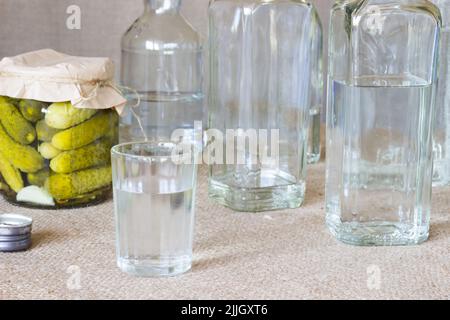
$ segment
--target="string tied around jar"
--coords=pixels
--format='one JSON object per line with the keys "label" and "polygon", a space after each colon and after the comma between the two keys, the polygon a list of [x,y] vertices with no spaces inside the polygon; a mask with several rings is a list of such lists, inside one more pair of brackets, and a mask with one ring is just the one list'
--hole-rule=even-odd
{"label": "string tied around jar", "polygon": [[[89,101],[97,97],[99,89],[103,87],[110,87],[118,93],[122,95],[129,96],[123,92],[128,91],[132,93],[136,101],[134,105],[130,105],[130,111],[138,124],[145,141],[148,141],[148,137],[143,127],[141,119],[137,113],[136,114],[135,108],[139,107],[141,102],[141,98],[138,91],[130,87],[118,85],[112,80],[94,80],[87,82],[83,83],[77,82],[77,86],[80,96],[80,97],[76,102],[75,100],[74,106],[83,102]],[[81,89],[81,84],[89,84],[89,83],[95,87],[87,94]]]}

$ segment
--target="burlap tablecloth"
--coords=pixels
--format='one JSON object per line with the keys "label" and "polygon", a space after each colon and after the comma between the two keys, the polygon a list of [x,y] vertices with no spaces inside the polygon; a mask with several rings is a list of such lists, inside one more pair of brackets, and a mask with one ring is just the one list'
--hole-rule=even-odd
{"label": "burlap tablecloth", "polygon": [[115,265],[114,230],[112,202],[85,209],[61,211],[41,211],[24,209],[12,206],[1,200],[0,211],[28,214],[34,218],[33,247],[28,252],[10,254],[0,253],[0,299],[255,299],[346,299],[350,298],[363,299],[450,298],[450,189],[435,190],[431,234],[430,240],[423,245],[411,247],[380,247],[374,248],[354,247],[338,243],[328,232],[324,224],[324,163],[310,167],[306,203],[301,209],[255,214],[233,212],[214,203],[207,198],[206,170],[202,167],[199,182],[195,244],[195,262],[191,272],[175,278],[153,279],[135,278],[121,272]]}

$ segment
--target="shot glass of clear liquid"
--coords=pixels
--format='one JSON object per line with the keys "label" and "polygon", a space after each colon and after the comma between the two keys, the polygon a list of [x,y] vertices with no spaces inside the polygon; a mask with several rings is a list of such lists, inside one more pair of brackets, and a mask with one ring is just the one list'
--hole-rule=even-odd
{"label": "shot glass of clear liquid", "polygon": [[196,178],[197,174],[196,155],[194,145],[182,148],[177,144],[169,142],[134,142],[119,145],[112,148],[112,158],[116,235],[117,262],[118,266],[122,271],[136,276],[149,277],[176,276],[190,270],[192,262],[192,248],[194,227]]}

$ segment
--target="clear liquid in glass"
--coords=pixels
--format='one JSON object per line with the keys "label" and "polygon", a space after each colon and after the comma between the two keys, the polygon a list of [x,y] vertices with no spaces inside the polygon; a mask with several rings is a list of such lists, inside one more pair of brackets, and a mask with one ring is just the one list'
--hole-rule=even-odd
{"label": "clear liquid in glass", "polygon": [[[119,253],[118,264],[121,269],[131,274],[144,275],[174,275],[182,273],[191,268],[193,223],[194,219],[193,200],[193,189],[179,190],[170,188],[166,193],[137,192],[132,190],[114,188],[115,196],[118,200],[117,214],[118,224],[118,249]],[[128,180],[123,183],[128,184]]]}
{"label": "clear liquid in glass", "polygon": [[114,201],[116,224],[116,236],[117,264],[122,271],[136,276],[147,277],[173,276],[186,272],[191,268],[195,210],[196,164],[177,164],[172,161],[171,154],[174,144],[160,142],[161,147],[153,147],[154,143],[137,143],[121,145],[114,147],[112,156]]}
{"label": "clear liquid in glass", "polygon": [[[202,121],[203,113],[203,95],[200,93],[168,93],[146,92],[139,92],[140,102],[139,106],[134,108],[134,115],[130,108],[125,109],[120,124],[120,142],[136,141],[151,140],[169,140],[176,129],[183,129],[185,133],[185,140],[194,140],[196,132],[195,121]],[[138,102],[134,95],[130,95],[127,100],[130,105],[134,105]],[[138,117],[141,124],[139,125],[136,117]]]}

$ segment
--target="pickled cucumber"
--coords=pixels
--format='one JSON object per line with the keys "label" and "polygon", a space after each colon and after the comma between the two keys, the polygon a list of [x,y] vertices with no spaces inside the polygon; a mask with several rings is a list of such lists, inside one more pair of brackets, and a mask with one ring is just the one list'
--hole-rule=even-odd
{"label": "pickled cucumber", "polygon": [[115,144],[117,144],[117,142],[119,134],[119,124],[118,126],[119,120],[119,115],[115,111],[110,113],[111,118],[110,121],[113,125],[111,130],[110,130],[106,136],[110,138],[114,143]]}
{"label": "pickled cucumber", "polygon": [[15,105],[10,102],[10,100],[0,96],[0,121],[6,131],[13,139],[15,141],[21,144],[27,145],[32,143],[36,138],[36,131],[32,124],[25,119]]}
{"label": "pickled cucumber", "polygon": [[45,182],[50,175],[50,173],[49,169],[45,168],[35,173],[28,173],[27,175],[27,179],[29,184],[41,187],[45,185]]}
{"label": "pickled cucumber", "polygon": [[48,179],[45,186],[52,196],[58,200],[64,200],[71,199],[84,194],[107,186],[112,183],[111,165],[99,168],[89,169],[68,174],[52,174]]}
{"label": "pickled cucumber", "polygon": [[40,155],[37,150],[29,146],[25,146],[17,143],[8,135],[2,125],[0,125],[0,151],[9,161],[13,166],[19,169],[23,172],[28,173],[33,173],[38,171],[44,167],[44,159]]}
{"label": "pickled cucumber", "polygon": [[75,149],[85,146],[115,130],[115,126],[117,125],[117,117],[114,116],[114,112],[102,112],[90,119],[76,126],[58,133],[52,138],[52,144],[57,148],[64,151]]}
{"label": "pickled cucumber", "polygon": [[62,103],[54,103],[48,107],[47,112],[45,118],[47,125],[53,128],[60,129],[66,129],[72,127],[81,123],[89,119],[93,116],[99,111],[91,109],[81,109],[73,107],[70,102],[64,102]]}
{"label": "pickled cucumber", "polygon": [[38,148],[39,153],[43,156],[42,157],[49,160],[54,158],[59,155],[62,151],[54,147],[51,143],[45,142],[41,144],[40,144]]}
{"label": "pickled cucumber", "polygon": [[53,171],[57,173],[69,173],[88,168],[107,164],[110,160],[110,149],[112,145],[109,139],[104,138],[94,142],[87,146],[78,149],[67,151],[61,153],[51,160],[50,166]]}
{"label": "pickled cucumber", "polygon": [[55,134],[61,131],[62,130],[52,128],[50,127],[46,124],[45,120],[37,121],[36,128],[38,140],[46,142],[51,142],[52,139]]}
{"label": "pickled cucumber", "polygon": [[8,160],[0,151],[0,172],[2,176],[5,181],[9,186],[9,187],[17,193],[18,192],[24,187],[24,183],[21,174]]}
{"label": "pickled cucumber", "polygon": [[18,105],[21,113],[25,119],[34,123],[44,118],[45,114],[45,113],[42,111],[46,109],[48,105],[46,103],[34,100],[28,100],[24,99],[19,101]]}

